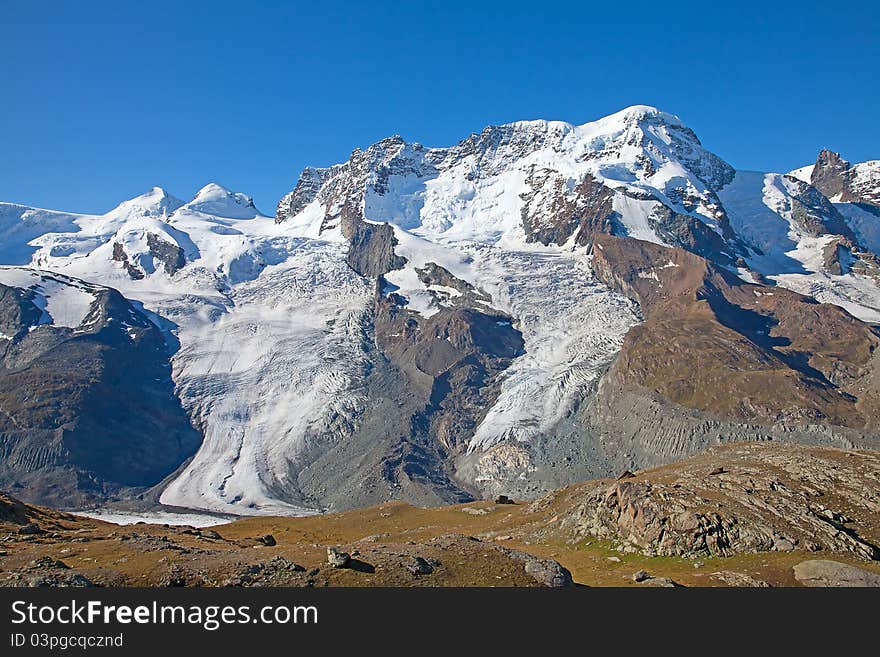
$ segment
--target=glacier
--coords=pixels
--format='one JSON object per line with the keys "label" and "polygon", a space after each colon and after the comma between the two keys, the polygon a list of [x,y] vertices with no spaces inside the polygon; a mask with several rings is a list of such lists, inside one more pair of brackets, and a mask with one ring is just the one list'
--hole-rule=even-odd
{"label": "glacier", "polygon": [[[372,319],[374,299],[396,294],[405,310],[427,318],[456,304],[456,289],[424,281],[419,271],[432,262],[482,294],[484,308],[506,315],[523,338],[524,349],[504,372],[496,399],[482,416],[465,447],[470,454],[547,435],[589,395],[615,357],[628,330],[641,321],[638,306],[594,278],[590,242],[566,219],[581,198],[577,186],[589,182],[614,234],[680,247],[678,226],[689,226],[727,266],[748,280],[755,276],[841,306],[865,321],[880,322],[880,291],[874,278],[850,271],[837,274],[826,271],[822,257],[833,236],[807,234],[792,216],[792,201],[809,183],[811,166],[786,174],[738,172],[705,148],[679,118],[650,107],[636,106],[582,126],[556,121],[525,121],[486,128],[450,148],[429,148],[393,137],[353,153],[350,161],[325,169],[307,169],[272,217],[260,212],[249,197],[210,182],[187,203],[156,187],[102,215],[73,214],[0,203],[0,265],[0,281],[27,287],[40,270],[112,287],[144,306],[167,336],[177,394],[204,441],[196,456],[161,490],[161,504],[212,513],[300,515],[324,510],[320,500],[299,488],[296,471],[307,452],[321,440],[344,440],[357,431],[372,402],[364,382],[376,358]],[[349,245],[339,216],[346,207],[356,207],[366,224],[390,224],[403,266],[384,273],[385,287],[355,272],[346,261]],[[43,285],[47,313],[58,322],[75,325],[87,299],[60,295]],[[878,243],[877,217],[838,199],[835,205],[870,249]]]}

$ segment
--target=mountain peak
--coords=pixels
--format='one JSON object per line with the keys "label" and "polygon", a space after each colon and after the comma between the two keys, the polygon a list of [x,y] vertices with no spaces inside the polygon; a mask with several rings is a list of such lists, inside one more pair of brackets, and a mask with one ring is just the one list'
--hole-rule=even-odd
{"label": "mountain peak", "polygon": [[867,203],[875,207],[880,207],[880,192],[877,187],[880,182],[880,161],[870,161],[854,164],[842,158],[839,153],[824,148],[819,154],[812,170],[811,183],[821,192],[833,201],[846,202]]}
{"label": "mountain peak", "polygon": [[850,166],[849,162],[842,158],[840,153],[829,149],[822,149],[818,155],[816,162],[816,166],[822,167],[825,166],[838,166],[846,168]]}
{"label": "mountain peak", "polygon": [[[555,132],[566,133],[577,128],[595,127],[625,123],[636,123],[647,120],[652,123],[662,123],[679,127],[684,127],[683,123],[679,117],[648,105],[633,105],[596,120],[577,125],[567,121],[543,119],[521,120],[504,124],[500,127],[538,130],[542,132]],[[491,126],[486,130],[492,130]]]}
{"label": "mountain peak", "polygon": [[[523,195],[534,197],[532,210],[546,224],[550,206],[562,197],[570,202],[577,184],[595,184],[605,194],[624,187],[636,198],[665,202],[668,211],[690,216],[722,235],[725,218],[712,194],[733,179],[734,171],[728,164],[702,147],[696,135],[675,116],[648,105],[635,105],[580,126],[563,121],[538,119],[488,126],[450,147],[425,149],[395,136],[381,140],[364,150],[356,149],[348,162],[330,168],[305,170],[294,189],[280,200],[275,218],[280,223],[321,199],[302,226],[336,227],[335,214],[325,223],[322,208],[363,205],[368,219],[393,223],[405,229],[418,227],[438,233],[494,241],[520,233]],[[647,221],[633,221],[630,228],[644,239],[660,240]],[[557,219],[569,226],[554,238],[569,237],[574,225],[564,208]],[[435,189],[456,190],[447,197],[431,190]]]}
{"label": "mountain peak", "polygon": [[251,198],[241,192],[234,192],[215,182],[210,182],[201,188],[192,200],[183,207],[188,210],[230,218],[252,218],[259,214]]}
{"label": "mountain peak", "polygon": [[173,196],[162,187],[154,186],[149,191],[121,203],[107,214],[112,215],[122,214],[126,215],[155,216],[167,216],[183,205],[183,201]]}
{"label": "mountain peak", "polygon": [[684,125],[680,118],[675,115],[661,110],[655,107],[647,105],[632,105],[586,125],[592,125],[600,123],[615,123],[619,122],[628,123],[635,123],[646,121],[653,123],[662,123],[679,127],[683,127]]}
{"label": "mountain peak", "polygon": [[225,198],[230,196],[234,193],[227,188],[215,182],[209,182],[198,191],[194,197],[192,202],[200,202]]}
{"label": "mountain peak", "polygon": [[[573,124],[565,121],[542,119],[533,119],[529,120],[521,120],[508,123],[499,127],[507,127],[517,129],[534,129],[545,132],[556,130],[566,132],[574,128]],[[491,127],[486,129],[491,130]]]}

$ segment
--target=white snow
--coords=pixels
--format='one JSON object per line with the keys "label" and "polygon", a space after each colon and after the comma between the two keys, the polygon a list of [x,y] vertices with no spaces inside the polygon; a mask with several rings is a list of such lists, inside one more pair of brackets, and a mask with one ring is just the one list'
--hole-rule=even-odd
{"label": "white snow", "polygon": [[657,205],[656,201],[647,201],[634,199],[623,195],[616,195],[613,202],[613,209],[620,214],[622,222],[626,229],[626,235],[633,238],[660,244],[664,244],[649,224],[648,218]]}
{"label": "white snow", "polygon": [[[691,214],[717,231],[718,223],[700,175],[710,171],[718,159],[700,147],[684,129],[678,118],[647,106],[634,106],[602,119],[578,126],[558,121],[522,121],[486,130],[493,140],[487,151],[464,149],[460,146],[444,149],[416,149],[408,144],[398,145],[382,155],[382,162],[391,172],[378,187],[372,177],[364,181],[366,192],[363,211],[369,220],[391,223],[404,230],[435,242],[480,242],[510,248],[523,247],[525,237],[522,225],[523,194],[535,194],[534,215],[542,217],[543,201],[555,198],[552,187],[561,182],[569,191],[589,174],[613,189],[628,190],[635,195],[650,194],[684,214]],[[660,242],[646,220],[659,201],[639,200],[618,193],[613,201],[626,230],[632,237]],[[674,199],[682,193],[702,200],[692,211]],[[683,166],[678,155],[688,158],[688,167]],[[536,187],[527,181],[534,176]]]}
{"label": "white snow", "polygon": [[846,219],[848,224],[852,229],[863,246],[875,253],[880,253],[880,215],[872,213],[852,203],[836,203],[835,207]]}
{"label": "white snow", "polygon": [[596,281],[592,274],[589,257],[581,253],[565,253],[559,250],[512,252],[490,247],[472,247],[467,251],[472,254],[481,287],[491,293],[495,305],[517,319],[516,327],[522,332],[526,351],[506,370],[498,399],[476,430],[468,449],[485,449],[505,439],[527,441],[546,432],[571,412],[575,404],[597,381],[601,373],[618,352],[626,331],[640,319],[633,304]]}
{"label": "white snow", "polygon": [[29,289],[35,293],[34,303],[45,312],[41,323],[50,324],[60,327],[78,328],[86,317],[95,299],[94,286],[53,273],[24,268],[0,267],[0,283],[10,286]]}
{"label": "white snow", "polygon": [[861,194],[867,193],[867,197],[880,198],[880,164],[880,160],[873,160],[854,165],[852,185],[856,193]]}
{"label": "white snow", "polygon": [[[312,435],[322,434],[334,419],[354,420],[363,409],[364,314],[371,300],[372,287],[345,264],[345,244],[331,233],[317,240],[259,214],[247,197],[209,183],[186,205],[157,188],[102,215],[73,215],[15,207],[7,214],[23,225],[40,216],[41,226],[26,233],[7,225],[7,234],[28,240],[13,253],[30,254],[32,265],[44,271],[10,268],[0,270],[0,282],[34,289],[46,323],[75,327],[81,323],[92,300],[88,288],[75,285],[67,276],[98,282],[117,289],[169,322],[179,349],[173,356],[173,375],[182,403],[205,432],[204,445],[189,465],[162,495],[164,504],[223,513],[303,515],[315,510],[280,500],[269,490],[291,487],[290,465]],[[187,263],[171,276],[150,252],[149,236],[183,250]],[[143,279],[133,280],[113,254],[117,243],[130,263],[144,273]]]}
{"label": "white snow", "polygon": [[732,182],[720,191],[719,196],[727,212],[733,230],[747,242],[762,252],[748,259],[751,268],[765,275],[783,273],[805,273],[809,271],[798,256],[809,257],[805,252],[794,253],[802,237],[792,222],[788,182],[782,175],[768,173],[739,171]]}
{"label": "white snow", "polygon": [[[734,231],[763,252],[747,259],[750,268],[782,286],[813,297],[822,302],[838,305],[863,321],[880,322],[880,286],[871,278],[851,273],[833,275],[825,271],[823,251],[835,238],[830,235],[815,237],[802,233],[792,220],[791,197],[797,193],[797,183],[780,174],[739,171],[732,183],[718,194],[728,212]],[[836,204],[859,236],[864,236],[867,248],[880,245],[873,241],[880,236],[880,231],[875,228],[877,217],[849,204]],[[741,272],[742,277],[749,281],[753,280],[749,272]]]}
{"label": "white snow", "polygon": [[809,183],[811,182],[811,178],[815,165],[809,165],[793,170],[788,174],[804,182]]}
{"label": "white snow", "polygon": [[119,525],[131,525],[141,522],[148,524],[179,526],[189,526],[199,528],[215,526],[230,523],[234,518],[197,513],[175,513],[162,511],[150,512],[129,512],[96,510],[74,511],[75,515],[91,518]]}
{"label": "white snow", "polygon": [[181,349],[174,357],[175,381],[183,402],[206,428],[203,446],[183,473],[162,494],[161,503],[215,511],[255,514],[304,515],[313,510],[278,500],[269,490],[269,484],[292,486],[290,464],[305,446],[309,436],[326,432],[336,415],[355,420],[366,404],[361,388],[366,362],[361,344],[365,330],[365,315],[371,292],[370,286],[347,267],[340,244],[303,241],[284,263],[268,269],[256,280],[243,283],[232,291],[232,307],[212,321],[191,321],[180,331]]}
{"label": "white snow", "polygon": [[253,219],[259,214],[251,199],[242,193],[235,193],[215,183],[209,183],[202,188],[190,202],[183,206],[185,210],[219,217],[235,219]]}
{"label": "white snow", "polygon": [[78,230],[77,222],[81,217],[78,215],[34,208],[6,203],[0,203],[0,263],[11,265],[30,265],[36,247],[30,245],[31,241],[46,233]]}
{"label": "white snow", "polygon": [[812,297],[821,302],[833,304],[841,307],[857,318],[867,322],[880,323],[880,289],[872,279],[851,274],[836,276],[821,272],[809,275],[784,274],[772,278],[781,286]]}
{"label": "white snow", "polygon": [[[660,244],[664,243],[651,226],[651,216],[663,202],[683,214],[690,214],[720,232],[716,206],[701,176],[709,176],[720,161],[696,142],[676,117],[647,106],[635,106],[594,122],[578,125],[555,121],[523,121],[488,129],[478,136],[488,143],[481,148],[460,145],[444,149],[428,149],[394,141],[381,150],[374,146],[364,154],[389,173],[379,180],[369,175],[363,180],[365,217],[371,221],[392,223],[399,245],[395,251],[408,259],[406,268],[387,274],[387,293],[395,292],[405,298],[407,308],[428,317],[440,310],[438,298],[419,279],[415,269],[434,261],[472,284],[479,278],[461,258],[463,245],[486,244],[508,252],[549,252],[539,244],[527,242],[522,213],[527,210],[538,222],[549,215],[561,189],[569,193],[589,175],[614,190],[611,206],[619,221],[618,233]],[[322,223],[322,193],[298,215],[287,219],[285,223],[302,235],[316,236],[315,228]],[[336,167],[325,172],[328,177],[348,175],[346,168]],[[697,200],[696,207],[685,207],[680,200],[683,195]],[[329,239],[338,234],[337,227],[319,234]],[[564,248],[573,249],[574,234]]]}

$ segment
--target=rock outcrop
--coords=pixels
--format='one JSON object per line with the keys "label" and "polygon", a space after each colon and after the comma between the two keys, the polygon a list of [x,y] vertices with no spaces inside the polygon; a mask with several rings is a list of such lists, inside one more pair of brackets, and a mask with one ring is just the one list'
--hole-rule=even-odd
{"label": "rock outcrop", "polygon": [[880,575],[857,567],[829,560],[809,560],[797,564],[793,569],[795,579],[806,587],[868,587],[875,588],[880,587]]}
{"label": "rock outcrop", "polygon": [[880,508],[880,456],[873,452],[758,443],[721,446],[680,463],[642,472],[625,479],[577,485],[533,504],[537,508],[552,506],[564,533],[578,538],[593,537],[611,541],[620,551],[673,556],[729,555],[744,552],[829,551],[871,560],[880,558],[880,530],[876,522]]}
{"label": "rock outcrop", "polygon": [[853,165],[842,158],[840,154],[826,149],[819,153],[811,175],[811,184],[827,197],[843,203],[860,203],[880,208],[880,164],[876,161]]}

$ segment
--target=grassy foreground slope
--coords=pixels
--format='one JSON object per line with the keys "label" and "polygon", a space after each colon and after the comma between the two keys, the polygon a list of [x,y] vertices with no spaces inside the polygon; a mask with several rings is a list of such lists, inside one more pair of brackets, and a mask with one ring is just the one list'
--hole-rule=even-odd
{"label": "grassy foreground slope", "polygon": [[[644,586],[677,584],[685,586],[781,586],[801,584],[793,568],[804,561],[829,560],[858,567],[869,580],[880,571],[880,453],[790,445],[741,443],[719,447],[682,462],[609,480],[589,481],[565,488],[535,502],[507,504],[485,501],[426,509],[396,502],[343,513],[301,518],[254,517],[207,529],[140,524],[123,527],[24,504],[0,495],[0,585],[199,586],[540,586],[573,583],[591,586]],[[350,555],[343,568],[328,564],[328,547]]]}

